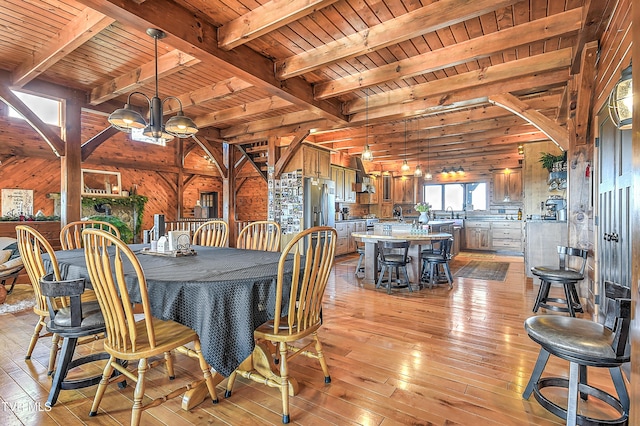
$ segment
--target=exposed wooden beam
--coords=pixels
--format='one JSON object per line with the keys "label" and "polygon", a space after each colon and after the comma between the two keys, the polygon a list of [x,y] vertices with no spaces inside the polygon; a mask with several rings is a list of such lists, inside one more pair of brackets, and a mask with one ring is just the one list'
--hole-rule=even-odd
{"label": "exposed wooden beam", "polygon": [[278,116],[261,120],[257,120],[252,122],[230,127],[221,131],[221,135],[224,139],[249,133],[261,132],[267,130],[276,129],[284,126],[288,126],[294,124],[298,125],[304,123],[315,121],[319,119],[319,117],[313,115],[306,111],[301,111],[299,112],[291,113]]}
{"label": "exposed wooden beam", "polygon": [[329,102],[316,100],[313,96],[313,89],[310,83],[301,78],[289,79],[284,85],[274,77],[272,60],[244,46],[240,46],[228,52],[218,48],[217,35],[217,27],[213,24],[200,12],[187,9],[172,0],[157,0],[141,3],[134,0],[79,0],[79,2],[115,19],[123,24],[138,28],[154,27],[163,29],[168,36],[163,42],[202,61],[231,73],[239,78],[265,90],[270,94],[283,98],[322,117],[340,120],[345,120],[338,101]]}
{"label": "exposed wooden beam", "polygon": [[247,13],[221,26],[218,30],[218,45],[221,49],[229,50],[246,43],[252,40],[286,25],[311,13],[332,4],[338,0],[273,0],[259,6]]}
{"label": "exposed wooden beam", "polygon": [[[499,93],[516,91],[541,85],[548,85],[554,83],[566,82],[569,76],[568,72],[550,73],[559,70],[566,71],[571,64],[572,48],[567,48],[484,68],[425,83],[369,96],[368,102],[361,98],[345,104],[345,114],[351,114],[364,111],[367,103],[370,110],[409,101],[435,97],[445,94],[449,95],[454,92],[463,92],[467,96],[472,98],[494,92],[497,88],[502,87]],[[541,82],[542,74],[552,78]],[[474,91],[475,88],[482,88],[481,91]],[[524,81],[522,77],[530,77]],[[506,85],[510,89],[503,89]]]}
{"label": "exposed wooden beam", "polygon": [[65,143],[59,134],[54,131],[52,126],[45,123],[10,90],[9,78],[8,73],[0,72],[0,100],[13,108],[22,115],[25,120],[43,139],[51,148],[57,157],[64,155],[65,149]]}
{"label": "exposed wooden beam", "polygon": [[575,133],[576,145],[582,145],[587,143],[589,132],[591,128],[591,114],[593,102],[593,89],[595,82],[598,42],[594,41],[585,45],[582,51],[582,60],[581,58],[582,69],[578,77],[579,81],[578,86],[577,101],[575,109],[575,114],[573,118],[573,130]]}
{"label": "exposed wooden beam", "polygon": [[[185,108],[189,106],[195,106],[213,100],[219,100],[238,93],[254,86],[236,77],[231,78],[197,89],[188,93],[177,96]],[[179,109],[179,104],[169,98],[165,105],[164,114],[176,113]]]}
{"label": "exposed wooden beam", "polygon": [[523,45],[579,31],[581,22],[581,8],[572,10],[532,21],[483,36],[475,38],[429,52],[375,68],[370,70],[327,82],[317,84],[314,89],[316,99],[326,99],[334,97],[356,90],[378,84],[404,79],[458,65]]}
{"label": "exposed wooden beam", "polygon": [[243,104],[198,117],[194,120],[198,127],[203,127],[214,126],[232,120],[238,120],[267,112],[292,106],[292,103],[278,97],[270,97],[268,98]]}
{"label": "exposed wooden beam", "polygon": [[279,178],[282,172],[285,168],[288,163],[293,157],[302,145],[302,143],[309,135],[309,131],[301,131],[296,134],[294,138],[284,153],[280,157],[276,163],[274,173],[276,179]]}
{"label": "exposed wooden beam", "polygon": [[112,24],[115,20],[89,8],[85,8],[59,31],[40,49],[30,55],[28,60],[18,66],[12,73],[12,85],[16,87],[21,87],[41,74],[64,57],[86,42],[108,26]]}
{"label": "exposed wooden beam", "polygon": [[454,25],[517,2],[519,0],[441,0],[412,11],[369,28],[325,44],[321,46],[276,62],[276,76],[280,79],[286,79],[314,71],[326,66],[375,51],[432,32]]}
{"label": "exposed wooden beam", "polygon": [[571,74],[578,74],[584,67],[581,62],[583,57],[582,50],[586,44],[594,41],[598,41],[606,28],[614,9],[619,2],[612,0],[585,0],[583,8],[583,16],[582,29],[579,34],[577,42],[574,49],[574,53],[573,62],[571,70]]}
{"label": "exposed wooden beam", "polygon": [[90,155],[104,142],[119,132],[119,130],[111,126],[109,126],[101,131],[96,135],[81,145],[81,157],[83,162],[87,160]]}
{"label": "exposed wooden beam", "polygon": [[533,109],[526,103],[521,101],[516,97],[508,93],[489,96],[489,101],[494,104],[502,107],[523,118],[536,127],[545,134],[564,151],[568,150],[569,146],[568,132],[567,129],[560,126],[552,120]]}
{"label": "exposed wooden beam", "polygon": [[207,155],[214,159],[215,163],[214,163],[222,177],[227,176],[228,172],[227,168],[224,164],[221,148],[217,148],[212,145],[209,140],[198,135],[191,136],[197,144],[204,150]]}
{"label": "exposed wooden beam", "polygon": [[[116,97],[120,95],[128,93],[144,85],[155,81],[156,62],[153,60],[106,83],[93,89],[91,92],[89,104],[96,105]],[[190,66],[200,63],[200,61],[191,56],[177,50],[172,51],[159,57],[157,67],[159,79],[160,78],[170,75]]]}

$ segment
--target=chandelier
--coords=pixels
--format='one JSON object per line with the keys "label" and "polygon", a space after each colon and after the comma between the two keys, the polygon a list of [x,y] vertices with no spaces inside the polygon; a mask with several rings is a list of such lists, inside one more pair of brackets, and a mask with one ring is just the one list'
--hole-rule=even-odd
{"label": "chandelier", "polygon": [[[151,99],[142,92],[135,91],[129,94],[127,102],[123,108],[118,109],[111,114],[108,119],[109,123],[118,130],[129,133],[135,128],[142,129],[145,136],[152,137],[157,139],[170,140],[174,137],[183,138],[187,138],[197,133],[198,129],[195,123],[188,117],[184,116],[182,109],[182,104],[180,100],[174,96],[170,96],[162,100],[159,98],[158,83],[158,40],[166,37],[166,35],[162,30],[150,28],[145,32],[154,39],[155,51],[155,95]],[[142,115],[131,107],[131,100],[132,96],[137,94],[142,96],[147,100],[149,108],[149,123],[146,122]],[[176,100],[179,105],[179,111],[163,125],[163,104],[170,99]]]}

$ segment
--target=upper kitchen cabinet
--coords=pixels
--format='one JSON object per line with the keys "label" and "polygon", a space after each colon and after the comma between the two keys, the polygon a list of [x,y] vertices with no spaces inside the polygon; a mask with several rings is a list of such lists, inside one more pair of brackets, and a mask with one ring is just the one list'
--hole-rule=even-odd
{"label": "upper kitchen cabinet", "polygon": [[331,179],[336,183],[336,202],[356,203],[356,193],[354,189],[354,186],[356,182],[356,170],[345,168],[340,166],[330,165],[331,175]]}
{"label": "upper kitchen cabinet", "polygon": [[382,175],[380,184],[382,196],[382,203],[393,203],[392,184],[392,175]]}
{"label": "upper kitchen cabinet", "polygon": [[393,199],[394,203],[405,204],[411,204],[415,203],[415,189],[414,184],[415,184],[413,176],[409,177],[406,176],[394,177]]}
{"label": "upper kitchen cabinet", "polygon": [[318,149],[308,146],[303,146],[303,174],[306,175],[321,178],[331,179],[330,170],[330,152]]}
{"label": "upper kitchen cabinet", "polygon": [[493,203],[498,204],[518,202],[521,202],[523,198],[522,193],[522,174],[521,170],[505,169],[505,170],[493,173]]}
{"label": "upper kitchen cabinet", "polygon": [[331,174],[331,178],[335,183],[335,194],[336,192],[335,201],[338,202],[342,202],[345,200],[344,181],[345,176],[344,169],[341,167],[332,165],[330,166]]}

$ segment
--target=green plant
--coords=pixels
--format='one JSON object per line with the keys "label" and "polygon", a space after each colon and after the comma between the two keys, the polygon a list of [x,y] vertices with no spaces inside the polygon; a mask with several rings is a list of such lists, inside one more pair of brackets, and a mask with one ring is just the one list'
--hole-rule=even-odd
{"label": "green plant", "polygon": [[543,167],[547,169],[547,170],[552,172],[553,164],[557,162],[562,162],[566,161],[566,151],[558,155],[556,155],[549,153],[541,153],[541,156],[539,160]]}
{"label": "green plant", "polygon": [[135,234],[139,234],[142,223],[145,205],[148,200],[147,196],[137,195],[131,195],[128,197],[82,197],[82,204],[83,206],[92,208],[97,205],[101,205],[106,203],[112,206],[117,205],[125,206],[134,208],[137,216],[136,221],[136,229],[134,230]]}
{"label": "green plant", "polygon": [[130,228],[125,224],[122,220],[115,216],[92,216],[88,219],[111,223],[113,225],[119,230],[120,234],[120,239],[128,244],[133,242],[134,235]]}

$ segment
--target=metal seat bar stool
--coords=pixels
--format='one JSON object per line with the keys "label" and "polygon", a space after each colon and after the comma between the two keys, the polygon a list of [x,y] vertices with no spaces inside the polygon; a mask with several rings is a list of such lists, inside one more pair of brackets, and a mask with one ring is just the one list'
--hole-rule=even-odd
{"label": "metal seat bar stool", "polygon": [[[540,307],[557,312],[568,312],[573,318],[576,312],[584,312],[576,288],[576,284],[580,281],[584,279],[584,272],[589,251],[571,247],[558,246],[559,263],[559,267],[535,266],[531,268],[531,272],[540,278],[541,282],[538,294],[533,308],[533,312],[537,312]],[[562,285],[565,294],[565,298],[560,298],[548,297],[552,283]],[[581,259],[581,264],[579,269],[574,269],[567,266],[569,256],[576,257]]]}
{"label": "metal seat bar stool", "polygon": [[[383,285],[385,273],[388,273],[387,284],[387,291],[389,295],[392,288],[407,288],[412,292],[413,290],[409,281],[406,265],[410,263],[410,259],[408,255],[409,241],[396,241],[378,240],[378,249],[379,263],[381,267],[381,271],[378,277],[376,289]],[[400,276],[400,272],[404,274],[404,279]],[[392,277],[395,269],[395,279]]]}
{"label": "metal seat bar stool", "polygon": [[447,238],[437,242],[438,247],[433,246],[433,249],[424,251],[421,254],[422,265],[421,272],[421,279],[424,279],[429,287],[439,284],[440,277],[439,268],[442,267],[444,271],[444,275],[450,288],[453,288],[453,279],[449,265],[449,261],[451,258],[450,252],[453,242],[453,238]]}

